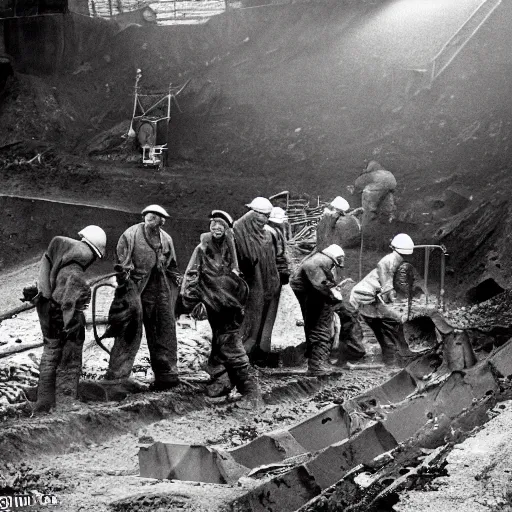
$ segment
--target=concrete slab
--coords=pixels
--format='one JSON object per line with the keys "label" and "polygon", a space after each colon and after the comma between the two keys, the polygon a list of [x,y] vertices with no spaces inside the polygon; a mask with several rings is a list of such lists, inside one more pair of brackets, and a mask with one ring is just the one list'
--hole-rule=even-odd
{"label": "concrete slab", "polygon": [[213,452],[207,446],[157,442],[149,446],[141,447],[139,451],[139,460],[140,476],[148,478],[188,480],[212,483],[226,483],[217,465]]}
{"label": "concrete slab", "polygon": [[304,421],[289,429],[290,433],[305,450],[311,452],[322,449],[334,443],[339,442],[349,437],[351,420],[349,415],[341,405],[334,405],[329,407],[312,417]]}
{"label": "concrete slab", "polygon": [[324,490],[338,481],[350,470],[360,464],[367,463],[383,453],[395,448],[399,445],[395,439],[381,422],[372,425],[350,439],[333,445],[323,451],[313,460],[305,465],[307,469],[314,477],[317,484]]}
{"label": "concrete slab", "polygon": [[289,457],[302,453],[306,453],[308,450],[304,448],[289,434],[282,431],[265,434],[258,437],[249,443],[229,451],[230,454],[237,463],[251,469],[263,465],[281,461]]}
{"label": "concrete slab", "polygon": [[497,372],[504,377],[512,376],[512,339],[502,346],[489,358],[489,362]]}
{"label": "concrete slab", "polygon": [[317,484],[312,476],[304,466],[298,466],[285,474],[274,478],[251,491],[246,495],[238,499],[231,503],[230,510],[234,511],[253,512],[293,512],[320,493],[321,489]]}

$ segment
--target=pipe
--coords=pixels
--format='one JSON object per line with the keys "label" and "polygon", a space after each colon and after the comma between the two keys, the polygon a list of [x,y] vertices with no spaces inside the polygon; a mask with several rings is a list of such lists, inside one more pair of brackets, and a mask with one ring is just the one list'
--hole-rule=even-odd
{"label": "pipe", "polygon": [[[441,262],[441,266],[440,287],[438,301],[442,306],[445,312],[444,293],[445,270],[446,266],[445,263],[445,259],[448,254],[445,245],[427,244],[414,245],[414,249],[420,249],[422,248],[428,251],[431,249],[438,249],[442,251]],[[426,299],[428,305],[428,291],[427,286],[429,257],[426,252],[425,259],[425,279]]]}
{"label": "pipe", "polygon": [[[103,283],[98,284],[93,287],[92,296],[92,302],[91,306],[92,312],[92,322],[94,339],[100,348],[110,355],[110,352],[105,346],[102,342],[101,338],[98,334],[97,330],[96,313],[96,299],[97,291],[102,287],[109,287],[116,288],[116,285],[109,282]],[[108,276],[104,276],[105,279]]]}
{"label": "pipe", "polygon": [[439,297],[440,299],[439,302],[442,309],[444,313],[446,311],[446,307],[444,299],[445,289],[444,291],[445,269],[446,264],[445,263],[446,253],[443,251],[441,255],[441,269],[440,284]]}
{"label": "pipe", "polygon": [[428,305],[429,300],[428,283],[429,264],[429,260],[430,252],[431,248],[427,247],[426,249],[425,247],[424,266],[424,278],[425,294],[426,304]]}

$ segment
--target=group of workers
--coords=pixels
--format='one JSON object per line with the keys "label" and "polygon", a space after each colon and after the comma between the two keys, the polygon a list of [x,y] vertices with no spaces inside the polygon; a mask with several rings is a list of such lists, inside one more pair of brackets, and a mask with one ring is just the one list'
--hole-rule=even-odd
{"label": "group of workers", "polygon": [[[388,212],[393,212],[393,194],[396,183],[387,183],[380,189],[366,176],[367,185],[361,187],[362,207],[352,211],[345,199],[338,197],[326,208],[318,225],[317,248],[292,270],[286,242],[286,212],[261,196],[247,204],[248,212],[236,221],[225,211],[213,210],[209,216],[209,231],[202,234],[183,275],[179,273],[172,237],[162,229],[169,214],[160,205],[150,205],[142,210],[142,222],[129,227],[120,237],[116,249],[117,286],[109,314],[109,333],[114,339],[105,382],[118,382],[129,378],[145,330],[154,378],[153,389],[162,390],[178,385],[176,314],[206,315],[212,330],[212,347],[208,368],[214,384],[221,376],[227,377],[229,385],[211,392],[210,396],[225,394],[235,387],[250,405],[259,399],[260,391],[255,366],[266,366],[270,354],[272,334],[282,286],[289,283],[298,300],[303,315],[309,375],[316,376],[328,372],[334,313],[341,317],[344,335],[340,339],[339,364],[361,359],[366,354],[361,341],[360,314],[374,333],[381,346],[385,364],[396,364],[396,353],[404,357],[410,355],[401,325],[388,306],[394,299],[394,275],[415,246],[408,235],[398,234],[391,243],[392,251],[379,262],[376,268],[357,284],[341,275],[345,254],[333,233],[345,218],[375,213],[384,203]],[[88,226],[78,233],[80,240],[57,236],[51,242],[42,260],[37,288],[32,299],[36,306],[44,339],[35,409],[46,412],[59,402],[77,398],[85,330],[85,310],[92,294],[84,272],[95,260],[105,257],[106,234],[99,226]],[[366,174],[387,172],[374,162],[367,167]]]}

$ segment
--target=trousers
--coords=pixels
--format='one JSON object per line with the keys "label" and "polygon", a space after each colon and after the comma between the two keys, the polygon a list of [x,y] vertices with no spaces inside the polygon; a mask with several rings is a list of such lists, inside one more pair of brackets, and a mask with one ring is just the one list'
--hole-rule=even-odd
{"label": "trousers", "polygon": [[398,321],[385,318],[379,318],[369,317],[362,315],[368,325],[373,331],[382,351],[383,362],[386,364],[392,364],[396,362],[397,353],[403,357],[409,357],[412,353],[404,336],[403,325]]}
{"label": "trousers", "polygon": [[77,399],[78,385],[82,367],[82,351],[85,338],[85,317],[82,311],[74,310],[70,328],[65,331],[61,306],[51,299],[39,298],[36,304],[36,308],[43,336],[43,353],[41,357],[36,406],[36,410],[47,410],[60,402]]}
{"label": "trousers", "polygon": [[127,331],[121,336],[116,336],[112,349],[108,368],[105,378],[109,380],[129,378],[136,355],[140,347],[143,327],[144,327],[150,356],[151,366],[155,376],[155,382],[175,379],[177,375],[177,346],[175,308],[178,292],[176,286],[170,282],[164,273],[153,269],[148,282],[141,294],[139,302],[134,310],[133,328]]}

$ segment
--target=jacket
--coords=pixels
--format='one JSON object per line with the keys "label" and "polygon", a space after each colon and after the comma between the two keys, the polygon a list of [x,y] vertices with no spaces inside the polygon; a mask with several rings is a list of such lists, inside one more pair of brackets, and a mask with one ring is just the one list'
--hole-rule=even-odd
{"label": "jacket", "polygon": [[293,275],[290,281],[291,288],[295,291],[305,293],[315,291],[321,294],[326,300],[334,303],[339,301],[332,293],[333,289],[336,285],[336,279],[333,272],[334,262],[330,257],[322,253],[313,253],[302,260],[297,270]]}
{"label": "jacket", "polygon": [[403,257],[395,251],[385,256],[378,262],[377,267],[368,274],[358,283],[353,288],[350,295],[350,302],[362,315],[375,318],[384,318],[399,319],[399,315],[394,311],[379,300],[377,295],[382,294],[394,289],[393,279],[396,271],[403,261]]}
{"label": "jacket", "polygon": [[138,283],[139,291],[143,291],[154,268],[168,275],[174,283],[178,283],[180,275],[177,266],[176,256],[172,239],[170,235],[164,231],[160,229],[160,245],[157,247],[152,246],[146,236],[143,222],[132,226],[125,231],[121,236],[118,242],[116,252],[117,252],[118,264],[121,269],[130,273],[130,278]]}
{"label": "jacket", "polygon": [[86,243],[70,238],[62,236],[56,236],[51,241],[46,252],[41,261],[38,279],[38,292],[47,299],[52,298],[55,290],[58,276],[61,270],[70,265],[76,265],[84,272],[94,261],[96,257],[92,250]]}

